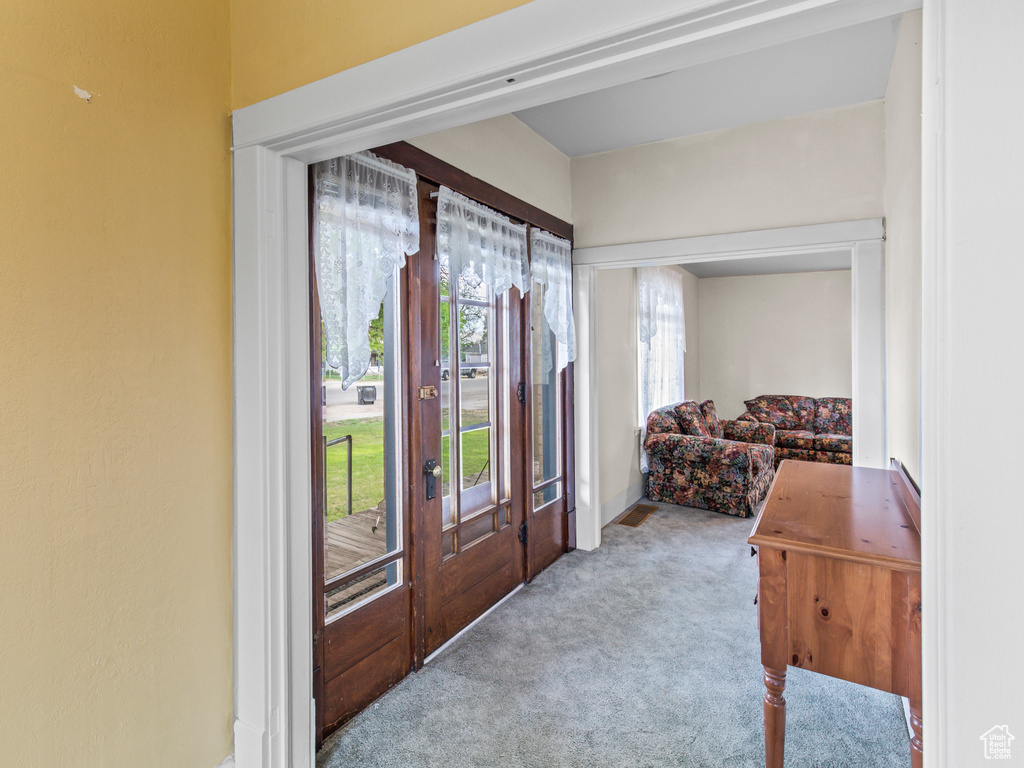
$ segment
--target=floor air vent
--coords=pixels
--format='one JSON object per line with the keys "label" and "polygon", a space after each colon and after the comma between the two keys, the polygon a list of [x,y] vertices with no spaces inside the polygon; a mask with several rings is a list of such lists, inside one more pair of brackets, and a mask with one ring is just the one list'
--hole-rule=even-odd
{"label": "floor air vent", "polygon": [[626,525],[634,528],[639,526],[652,514],[658,509],[655,505],[645,504],[636,504],[633,508],[626,512],[618,522],[619,525]]}

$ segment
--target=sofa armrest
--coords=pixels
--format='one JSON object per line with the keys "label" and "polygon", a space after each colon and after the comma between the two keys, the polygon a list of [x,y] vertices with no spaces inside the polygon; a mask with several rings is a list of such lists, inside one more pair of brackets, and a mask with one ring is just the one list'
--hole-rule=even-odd
{"label": "sofa armrest", "polygon": [[686,463],[704,465],[714,462],[740,467],[749,472],[750,462],[749,454],[750,446],[745,442],[717,438],[675,434],[654,434],[647,436],[644,446],[647,452],[667,463]]}
{"label": "sofa armrest", "polygon": [[731,440],[774,446],[775,440],[775,427],[771,424],[746,420],[742,419],[722,421],[724,437]]}

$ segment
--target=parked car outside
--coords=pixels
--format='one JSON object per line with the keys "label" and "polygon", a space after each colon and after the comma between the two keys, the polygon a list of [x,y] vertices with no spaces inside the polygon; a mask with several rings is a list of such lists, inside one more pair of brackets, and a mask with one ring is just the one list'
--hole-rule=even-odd
{"label": "parked car outside", "polygon": [[[463,367],[460,372],[460,376],[473,379],[477,377],[478,373],[478,369],[474,367],[472,368],[467,368]],[[445,367],[442,370],[441,377],[442,381],[446,381],[450,379],[450,372],[449,368]]]}

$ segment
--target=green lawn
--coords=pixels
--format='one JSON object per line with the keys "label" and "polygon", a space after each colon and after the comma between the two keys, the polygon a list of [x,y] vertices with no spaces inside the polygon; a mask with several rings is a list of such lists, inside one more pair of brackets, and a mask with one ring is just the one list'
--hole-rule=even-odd
{"label": "green lawn", "polygon": [[[348,434],[352,434],[353,463],[353,513],[374,508],[384,499],[384,470],[383,419],[357,419],[326,424],[323,431],[329,441]],[[336,520],[347,513],[347,447],[344,442],[326,449],[326,515],[328,521]],[[464,435],[463,446],[464,485],[472,484],[479,475],[481,483],[490,476],[489,453],[489,430],[479,430]],[[447,466],[449,455],[448,440],[444,439],[442,447],[443,466]]]}
{"label": "green lawn", "polygon": [[[328,442],[348,434],[352,434],[353,466],[353,513],[374,508],[384,499],[384,472],[383,419],[359,419],[326,424],[323,430]],[[347,447],[344,442],[326,449],[326,513],[328,522],[337,519],[347,514]]]}

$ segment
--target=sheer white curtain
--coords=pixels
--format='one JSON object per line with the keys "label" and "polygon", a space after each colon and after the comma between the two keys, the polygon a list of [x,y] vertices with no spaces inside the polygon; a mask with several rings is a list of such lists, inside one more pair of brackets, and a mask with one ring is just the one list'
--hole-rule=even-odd
{"label": "sheer white curtain", "polygon": [[405,266],[405,255],[419,251],[419,222],[415,172],[366,152],[318,163],[314,167],[313,248],[319,298],[326,336],[327,365],[341,370],[344,389],[365,375],[370,363],[369,324],[377,317],[390,280],[398,268]]}
{"label": "sheer white curtain", "polygon": [[452,285],[456,285],[460,277],[473,288],[485,283],[498,295],[515,285],[523,294],[530,289],[527,249],[526,226],[515,223],[501,214],[442,185],[438,195],[436,244],[439,258],[449,263]]}
{"label": "sheer white curtain", "polygon": [[[572,307],[572,280],[571,247],[569,241],[542,230],[533,228],[530,235],[532,280],[544,288],[542,299],[543,316],[557,339],[557,362],[559,371],[575,359],[575,337]],[[545,346],[544,368],[549,371],[551,363],[550,353]]]}
{"label": "sheer white curtain", "polygon": [[638,321],[640,357],[639,376],[641,443],[641,471],[648,472],[648,458],[642,447],[645,436],[647,416],[657,408],[684,400],[684,373],[685,327],[682,273],[675,267],[647,267],[637,269],[638,297]]}

